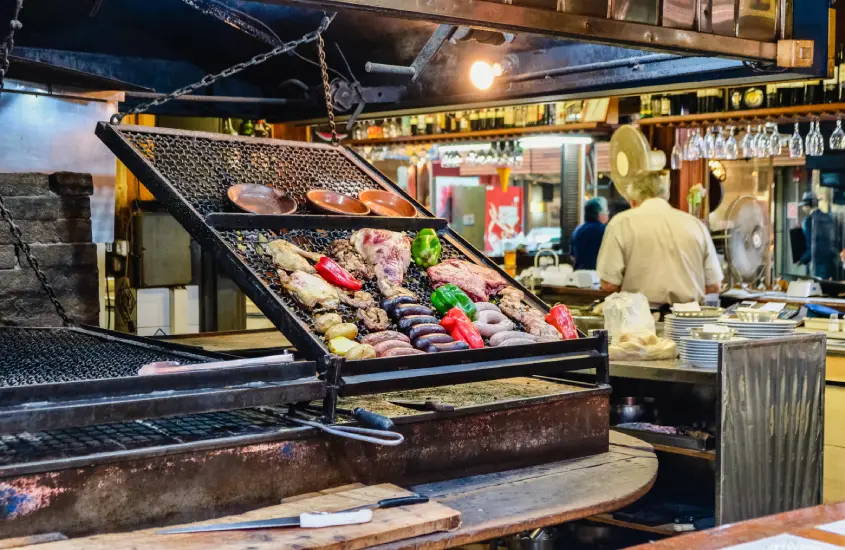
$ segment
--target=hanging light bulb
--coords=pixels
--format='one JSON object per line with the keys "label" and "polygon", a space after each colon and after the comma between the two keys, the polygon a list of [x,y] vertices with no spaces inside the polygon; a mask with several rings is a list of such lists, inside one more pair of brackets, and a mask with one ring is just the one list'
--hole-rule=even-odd
{"label": "hanging light bulb", "polygon": [[492,65],[485,61],[477,61],[470,67],[470,80],[475,87],[481,90],[486,90],[491,87],[496,77],[502,75],[503,71],[502,66],[497,63]]}

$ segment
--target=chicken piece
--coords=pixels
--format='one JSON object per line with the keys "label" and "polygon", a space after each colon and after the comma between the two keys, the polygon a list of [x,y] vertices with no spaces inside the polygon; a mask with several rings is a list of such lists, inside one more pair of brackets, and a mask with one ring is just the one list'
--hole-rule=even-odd
{"label": "chicken piece", "polygon": [[456,259],[449,259],[427,269],[427,273],[435,288],[448,284],[454,284],[460,288],[475,302],[488,301],[490,297],[496,294],[508,285],[507,281],[495,271],[489,268],[465,261]]}
{"label": "chicken piece", "polygon": [[371,293],[363,291],[357,291],[353,293],[343,291],[339,289],[338,293],[340,300],[344,303],[358,309],[366,309],[376,307],[376,302]]}
{"label": "chicken piece", "polygon": [[380,308],[375,307],[364,309],[359,309],[357,315],[362,321],[369,331],[377,332],[386,330],[389,327],[390,323],[387,312]]}
{"label": "chicken piece", "polygon": [[293,295],[295,299],[308,309],[314,309],[318,306],[327,310],[333,310],[339,308],[340,302],[337,289],[318,276],[298,270],[289,275],[280,270],[278,274],[283,287]]}
{"label": "chicken piece", "polygon": [[553,326],[547,323],[541,318],[530,318],[527,323],[523,323],[528,333],[536,337],[539,342],[559,341],[563,339],[561,333]]}
{"label": "chicken piece", "polygon": [[347,239],[338,239],[332,243],[330,251],[331,256],[345,269],[351,274],[359,279],[370,280],[375,276],[374,270],[355,249]]}
{"label": "chicken piece", "polygon": [[409,290],[399,285],[394,284],[385,279],[379,279],[377,283],[380,291],[385,298],[392,298],[398,296],[408,296],[416,298],[415,294]]}
{"label": "chicken piece", "polygon": [[265,252],[270,256],[277,267],[288,272],[297,271],[302,271],[306,273],[316,273],[314,267],[309,264],[305,257],[313,257],[314,255],[303,250],[289,242],[283,239],[277,239],[264,245]]}
{"label": "chicken piece", "polygon": [[406,234],[385,230],[363,229],[353,233],[349,240],[356,250],[366,261],[369,265],[373,266],[376,278],[380,281],[386,280],[396,285],[401,285],[411,261],[411,240]]}

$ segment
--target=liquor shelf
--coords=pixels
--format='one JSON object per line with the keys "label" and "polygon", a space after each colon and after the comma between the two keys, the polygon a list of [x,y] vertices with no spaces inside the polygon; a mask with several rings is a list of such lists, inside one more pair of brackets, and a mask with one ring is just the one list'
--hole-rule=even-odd
{"label": "liquor shelf", "polygon": [[845,113],[845,103],[831,103],[827,104],[808,105],[785,107],[705,113],[673,116],[664,116],[645,118],[640,119],[639,124],[643,126],[668,125],[682,125],[720,121],[737,120],[771,119],[773,120],[785,118],[793,119],[798,118],[836,118],[839,113]]}

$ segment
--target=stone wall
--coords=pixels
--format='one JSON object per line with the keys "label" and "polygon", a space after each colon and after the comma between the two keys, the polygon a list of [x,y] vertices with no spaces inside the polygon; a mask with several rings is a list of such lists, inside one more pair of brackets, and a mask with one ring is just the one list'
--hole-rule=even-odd
{"label": "stone wall", "polygon": [[[0,193],[5,197],[6,205],[23,234],[24,241],[28,243],[69,316],[77,323],[97,325],[99,317],[99,289],[96,245],[92,243],[90,197],[93,192],[92,175],[63,172],[51,174],[31,173],[0,173]],[[61,326],[61,321],[21,250],[14,246],[7,224],[0,219],[0,325],[25,326]]]}

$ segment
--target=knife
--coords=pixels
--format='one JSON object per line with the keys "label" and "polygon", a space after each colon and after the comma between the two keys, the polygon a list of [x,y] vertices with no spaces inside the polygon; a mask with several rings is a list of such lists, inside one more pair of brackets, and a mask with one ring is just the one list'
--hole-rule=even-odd
{"label": "knife", "polygon": [[428,496],[410,495],[409,496],[385,499],[373,504],[367,504],[335,512],[304,513],[297,516],[224,524],[216,524],[180,527],[158,531],[157,534],[175,534],[205,532],[260,529],[286,527],[313,528],[366,523],[372,520],[372,509],[384,509],[430,502]]}

